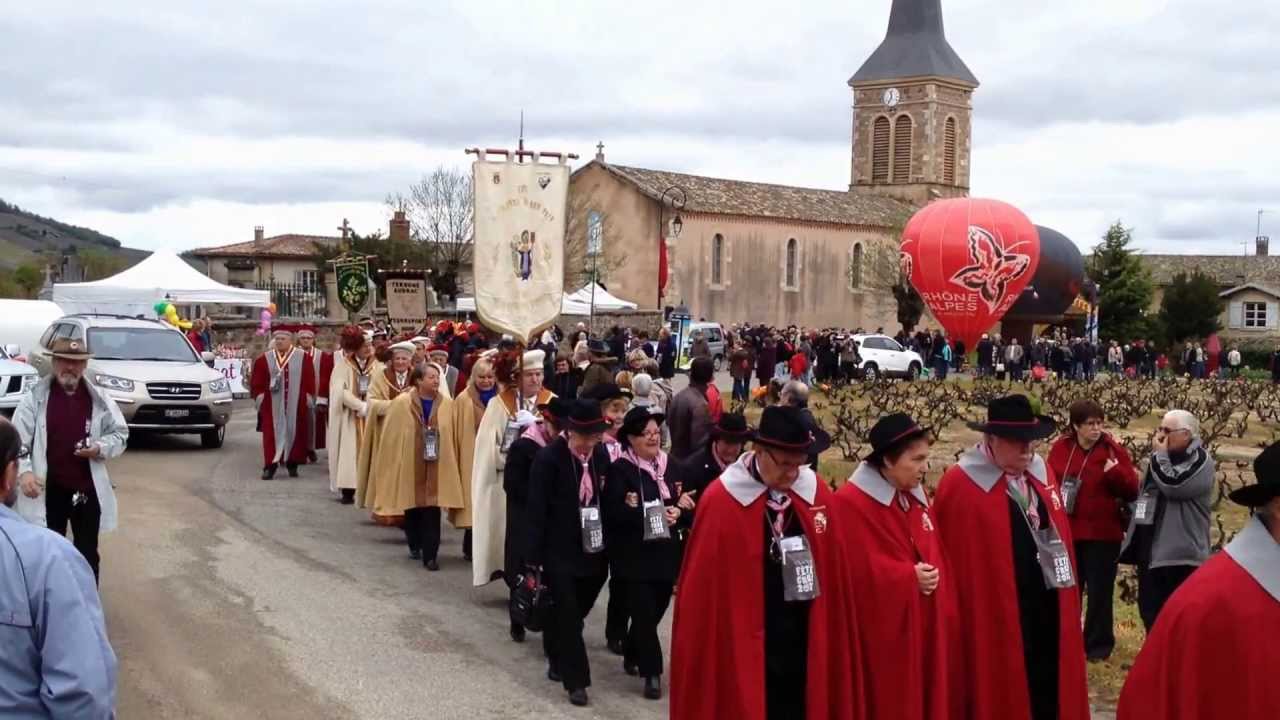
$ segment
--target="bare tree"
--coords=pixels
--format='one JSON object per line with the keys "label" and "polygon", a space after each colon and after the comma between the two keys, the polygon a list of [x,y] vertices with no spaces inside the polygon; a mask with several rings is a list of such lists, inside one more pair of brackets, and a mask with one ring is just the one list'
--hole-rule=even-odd
{"label": "bare tree", "polygon": [[427,245],[429,261],[433,272],[433,284],[438,292],[453,297],[466,289],[461,287],[462,270],[471,264],[474,235],[474,188],[471,174],[455,167],[440,165],[410,187],[407,195],[397,193],[387,197],[386,202],[393,210],[403,209],[410,221],[414,240]]}
{"label": "bare tree", "polygon": [[581,192],[571,189],[568,201],[568,213],[565,241],[565,291],[573,292],[585,286],[594,276],[603,284],[607,284],[609,277],[626,265],[628,254],[622,245],[617,226],[600,208],[602,204],[595,202],[594,194]]}

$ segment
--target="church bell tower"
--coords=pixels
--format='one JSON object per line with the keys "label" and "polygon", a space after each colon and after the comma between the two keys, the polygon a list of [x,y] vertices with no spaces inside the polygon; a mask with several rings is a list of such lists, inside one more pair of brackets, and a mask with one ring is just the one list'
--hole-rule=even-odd
{"label": "church bell tower", "polygon": [[967,196],[969,188],[972,108],[971,97],[979,82],[945,38],[940,0],[893,0],[885,39],[848,81],[853,93],[853,118],[850,192],[885,194],[921,206],[934,199]]}

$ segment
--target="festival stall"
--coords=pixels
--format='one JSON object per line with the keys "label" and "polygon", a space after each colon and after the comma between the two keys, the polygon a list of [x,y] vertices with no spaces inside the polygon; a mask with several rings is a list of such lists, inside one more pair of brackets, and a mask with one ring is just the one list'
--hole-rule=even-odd
{"label": "festival stall", "polygon": [[218,282],[200,272],[169,250],[158,250],[137,264],[111,277],[89,282],[54,284],[53,301],[69,314],[82,313],[97,313],[153,317],[155,304],[164,299],[175,305],[210,304],[268,307],[271,301],[269,292],[228,286]]}
{"label": "festival stall", "polygon": [[[592,312],[592,306],[597,311],[635,310],[638,306],[636,303],[624,300],[612,295],[599,284],[595,285],[593,301],[592,288],[591,283],[572,293],[564,295],[561,302],[561,315],[576,316],[589,316]],[[458,297],[455,309],[461,313],[476,311],[475,299],[471,297]]]}

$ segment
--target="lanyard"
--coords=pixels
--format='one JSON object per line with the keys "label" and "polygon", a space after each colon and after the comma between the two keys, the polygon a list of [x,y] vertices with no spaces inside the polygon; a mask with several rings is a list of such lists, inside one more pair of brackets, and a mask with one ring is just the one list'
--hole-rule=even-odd
{"label": "lanyard", "polygon": [[[1078,441],[1073,441],[1067,462],[1064,468],[1064,476],[1069,476],[1071,473],[1071,464],[1076,450],[1078,446]],[[1101,438],[1099,441],[1095,442],[1085,453],[1080,470],[1076,473],[1077,477],[1083,478],[1083,472],[1092,451],[1101,442]]]}

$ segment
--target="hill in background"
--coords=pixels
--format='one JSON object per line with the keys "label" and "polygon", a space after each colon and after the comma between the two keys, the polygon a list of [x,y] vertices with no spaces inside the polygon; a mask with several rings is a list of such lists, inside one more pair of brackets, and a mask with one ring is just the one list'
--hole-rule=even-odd
{"label": "hill in background", "polygon": [[[135,264],[147,256],[149,252],[125,247],[117,239],[91,229],[68,224],[27,211],[0,199],[0,297],[34,297],[44,281],[44,270],[47,265],[53,266],[54,279],[72,282],[107,277]],[[65,255],[74,256],[74,261],[62,262]],[[59,278],[57,274],[66,272],[68,277]]]}

